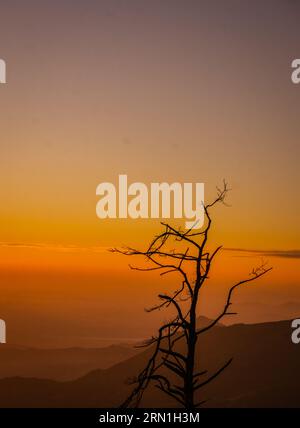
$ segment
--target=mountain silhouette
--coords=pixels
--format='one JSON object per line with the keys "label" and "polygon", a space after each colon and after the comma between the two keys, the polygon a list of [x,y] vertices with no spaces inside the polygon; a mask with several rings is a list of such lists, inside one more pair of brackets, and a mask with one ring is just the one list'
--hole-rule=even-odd
{"label": "mountain silhouette", "polygon": [[117,345],[113,345],[102,348],[92,348],[40,349],[31,348],[20,346],[5,345],[0,346],[0,378],[13,377],[19,376],[24,377],[40,378],[65,381],[68,380],[73,380],[82,376],[94,369],[105,369],[136,354],[137,350],[133,346]]}
{"label": "mountain silhouette", "polygon": [[[207,400],[206,407],[300,407],[300,389],[297,373],[300,356],[300,346],[294,345],[291,340],[291,321],[281,321],[259,324],[245,325],[245,324],[217,327],[201,335],[197,344],[198,348],[198,356],[197,363],[200,369],[206,369],[212,372],[216,370],[230,358],[233,357],[233,362],[220,376],[204,388],[198,391],[198,399]],[[95,370],[76,380],[61,382],[50,380],[14,377],[0,380],[0,399],[1,407],[116,407],[124,400],[132,387],[125,380],[135,375],[142,369],[151,353],[151,349],[147,349],[107,369]],[[156,388],[151,387],[146,393],[142,403],[143,407],[171,407],[175,404],[171,399]]]}

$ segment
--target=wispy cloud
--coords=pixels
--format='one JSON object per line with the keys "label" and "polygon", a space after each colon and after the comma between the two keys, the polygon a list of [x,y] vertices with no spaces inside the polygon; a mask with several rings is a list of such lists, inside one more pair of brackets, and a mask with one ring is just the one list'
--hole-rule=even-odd
{"label": "wispy cloud", "polygon": [[[109,247],[101,246],[89,246],[69,245],[46,243],[42,243],[32,242],[28,243],[16,242],[10,242],[0,241],[0,248],[14,248],[38,250],[43,250],[63,252],[85,252],[100,253],[108,251]],[[242,253],[246,257],[255,255],[263,257],[276,257],[285,258],[300,259],[300,250],[261,250],[255,249],[233,248],[226,248],[226,247],[222,249],[225,251],[235,253]]]}
{"label": "wispy cloud", "polygon": [[252,255],[254,254],[259,256],[266,257],[272,257],[289,258],[296,259],[300,258],[300,250],[261,250],[253,249],[231,248],[223,248],[224,251],[238,252],[241,253]]}
{"label": "wispy cloud", "polygon": [[88,252],[99,253],[107,251],[109,247],[96,246],[92,246],[86,247],[88,246],[70,245],[53,244],[41,243],[34,243],[8,242],[0,242],[0,248],[15,248],[39,250],[47,250],[63,252]]}

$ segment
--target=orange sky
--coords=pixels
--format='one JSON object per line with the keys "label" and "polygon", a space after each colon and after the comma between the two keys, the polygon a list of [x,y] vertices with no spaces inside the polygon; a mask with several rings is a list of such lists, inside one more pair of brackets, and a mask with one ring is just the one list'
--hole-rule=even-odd
{"label": "orange sky", "polygon": [[[159,279],[146,279],[128,271],[127,261],[106,251],[107,247],[125,244],[143,246],[160,228],[158,221],[99,220],[95,214],[97,185],[104,181],[116,182],[119,174],[127,174],[130,182],[204,182],[207,200],[214,196],[215,187],[225,177],[232,189],[229,198],[230,208],[217,207],[212,241],[227,248],[258,250],[263,254],[223,252],[214,275],[214,284],[224,290],[228,281],[237,274],[244,276],[259,262],[265,251],[282,250],[281,257],[267,257],[275,270],[240,299],[262,302],[300,301],[299,272],[298,181],[300,88],[290,82],[290,63],[299,53],[297,42],[297,3],[276,1],[269,4],[230,1],[231,7],[221,2],[168,1],[151,3],[102,1],[90,3],[65,1],[40,3],[30,0],[13,8],[8,1],[2,8],[0,20],[0,56],[6,60],[8,68],[8,84],[0,86],[0,163],[1,195],[0,228],[0,270],[3,304],[0,308],[1,317],[7,317],[13,328],[12,342],[23,341],[25,324],[27,343],[55,343],[48,327],[54,322],[63,345],[71,335],[75,344],[77,327],[81,337],[117,337],[125,316],[126,330],[121,337],[141,335],[130,321],[129,314],[136,310],[141,324],[150,327],[152,321],[143,312],[143,308],[160,287]],[[116,298],[112,322],[109,315],[112,297]],[[220,297],[212,291],[212,300],[217,302]],[[293,257],[286,257],[288,251],[294,250]],[[77,313],[81,321],[77,326]]]}

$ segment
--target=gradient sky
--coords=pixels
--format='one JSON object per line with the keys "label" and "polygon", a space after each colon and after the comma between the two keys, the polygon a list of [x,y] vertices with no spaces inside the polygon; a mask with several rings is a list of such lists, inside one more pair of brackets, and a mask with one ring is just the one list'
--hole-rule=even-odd
{"label": "gradient sky", "polygon": [[223,252],[223,263],[218,263],[215,282],[223,290],[227,282],[237,274],[244,275],[265,256],[275,268],[269,278],[256,285],[254,294],[241,298],[267,302],[300,301],[299,278],[299,190],[299,117],[300,87],[291,83],[291,61],[300,57],[299,19],[300,2],[296,0],[226,0],[180,0],[148,1],[80,0],[1,1],[0,28],[0,57],[7,61],[7,85],[0,85],[0,176],[1,182],[0,241],[0,278],[2,293],[1,315],[13,329],[12,342],[50,342],[51,327],[55,326],[55,337],[75,336],[116,337],[126,321],[121,337],[133,337],[139,334],[129,316],[135,310],[142,326],[152,324],[142,310],[160,288],[158,278],[141,278],[127,270],[127,261],[106,253],[106,247],[127,244],[141,246],[160,228],[157,221],[100,221],[95,214],[97,184],[104,181],[116,182],[118,174],[127,173],[130,181],[155,182],[205,182],[207,199],[212,197],[216,185],[226,178],[232,189],[229,198],[230,208],[221,207],[216,210],[216,227],[212,239],[228,248],[255,250],[251,253]]}

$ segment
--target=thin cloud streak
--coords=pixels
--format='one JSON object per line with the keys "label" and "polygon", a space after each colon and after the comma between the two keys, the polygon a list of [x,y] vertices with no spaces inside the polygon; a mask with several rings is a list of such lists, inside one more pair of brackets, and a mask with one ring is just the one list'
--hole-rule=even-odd
{"label": "thin cloud streak", "polygon": [[51,244],[35,243],[30,243],[8,242],[0,242],[0,248],[17,248],[24,249],[43,250],[47,250],[65,252],[87,252],[100,253],[108,251],[108,247],[104,247],[98,246],[100,247],[93,246],[89,247],[85,247],[73,245],[58,245],[60,244],[55,245]]}
{"label": "thin cloud streak", "polygon": [[300,257],[300,250],[261,250],[253,249],[231,248],[223,248],[224,251],[235,252],[246,253],[250,254],[254,255],[253,254],[264,257],[275,257],[284,258],[299,259]]}
{"label": "thin cloud streak", "polygon": [[[16,248],[25,249],[42,250],[46,250],[66,252],[87,252],[100,253],[107,252],[111,247],[100,246],[96,246],[84,247],[76,245],[64,245],[56,244],[38,243],[34,242],[32,243],[10,242],[0,242],[0,248]],[[229,252],[242,253],[247,256],[255,255],[265,257],[276,257],[285,258],[300,259],[300,250],[263,250],[253,249],[233,248],[229,248],[225,247],[221,250]]]}

